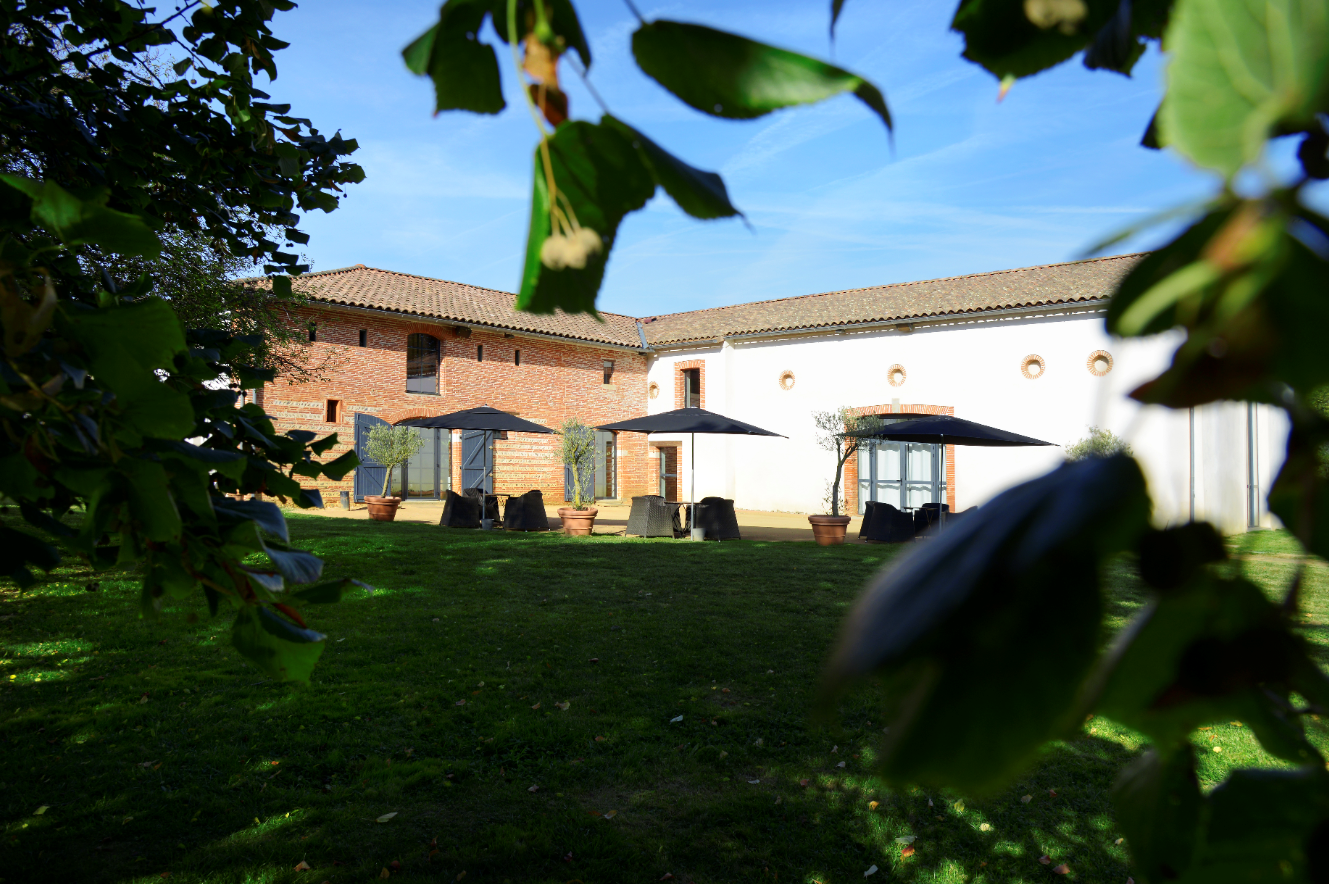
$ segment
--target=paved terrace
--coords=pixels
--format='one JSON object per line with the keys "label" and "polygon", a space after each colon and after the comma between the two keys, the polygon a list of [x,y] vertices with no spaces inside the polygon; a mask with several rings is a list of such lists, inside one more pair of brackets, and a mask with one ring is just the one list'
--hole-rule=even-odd
{"label": "paved terrace", "polygon": [[[743,540],[776,541],[813,541],[813,534],[805,514],[735,510]],[[437,525],[441,517],[444,502],[431,500],[409,500],[402,503],[396,517],[397,521],[419,522]],[[594,534],[624,534],[630,509],[629,505],[608,505],[599,507],[594,529]],[[299,510],[299,513],[346,519],[368,519],[368,510],[363,504],[353,504],[351,511],[343,510],[332,497],[332,501],[324,510]],[[855,516],[848,527],[848,542],[856,542],[861,517]],[[557,513],[558,507],[546,506],[551,527],[557,529],[561,523]]]}

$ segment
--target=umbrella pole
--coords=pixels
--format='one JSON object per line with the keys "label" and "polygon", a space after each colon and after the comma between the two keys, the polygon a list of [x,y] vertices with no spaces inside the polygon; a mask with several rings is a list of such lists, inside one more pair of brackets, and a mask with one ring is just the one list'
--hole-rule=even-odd
{"label": "umbrella pole", "polygon": [[939,529],[946,521],[946,499],[945,488],[946,490],[945,471],[946,462],[944,434],[940,435],[941,443],[939,450],[939,488],[942,489],[941,500],[939,503]]}
{"label": "umbrella pole", "polygon": [[695,432],[690,434],[691,440],[690,470],[691,476],[691,485],[690,496],[691,500],[690,513],[690,531],[695,531],[696,526],[695,521],[697,505],[695,499]]}

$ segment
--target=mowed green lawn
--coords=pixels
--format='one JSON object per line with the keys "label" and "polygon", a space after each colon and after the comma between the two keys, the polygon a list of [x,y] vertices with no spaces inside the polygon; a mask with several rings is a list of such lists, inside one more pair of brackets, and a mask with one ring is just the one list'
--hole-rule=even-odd
{"label": "mowed green lawn", "polygon": [[[870,772],[880,726],[870,684],[844,699],[834,723],[811,721],[819,676],[843,618],[866,580],[898,551],[888,546],[674,542],[450,531],[427,526],[293,516],[295,541],[325,557],[329,575],[357,575],[377,588],[307,612],[330,639],[311,686],[273,684],[229,649],[229,617],[210,618],[200,599],[153,622],[138,620],[138,588],[131,574],[99,579],[72,565],[25,595],[0,586],[0,734],[4,741],[0,875],[3,881],[364,881],[381,878],[458,882],[833,882],[870,881],[985,882],[1044,881],[1064,862],[1073,881],[1125,882],[1128,871],[1107,795],[1115,773],[1141,746],[1139,738],[1103,720],[1089,720],[1080,739],[1051,746],[1037,767],[1001,793],[989,797],[884,788]],[[1244,727],[1224,723],[1197,735],[1208,785],[1234,764],[1267,762]],[[1294,573],[1296,545],[1284,535],[1268,533],[1233,540],[1249,547],[1248,572],[1273,591]],[[1329,569],[1317,563],[1309,569],[1307,626],[1324,655]],[[1110,571],[1113,624],[1120,625],[1144,598],[1124,561]],[[972,728],[997,728],[1001,722],[975,719]]]}

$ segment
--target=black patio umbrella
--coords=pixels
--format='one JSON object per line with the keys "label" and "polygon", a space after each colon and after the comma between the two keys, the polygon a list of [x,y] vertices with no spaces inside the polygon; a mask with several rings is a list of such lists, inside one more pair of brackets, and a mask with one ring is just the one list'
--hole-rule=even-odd
{"label": "black patio umbrella", "polygon": [[[986,447],[1050,446],[1055,444],[947,415],[930,415],[923,417],[915,417],[890,423],[878,428],[861,431],[850,434],[861,438],[866,437],[879,438],[894,441],[941,445],[942,469],[944,470],[945,445],[956,445]],[[945,510],[940,510],[940,521],[945,522]]]}
{"label": "black patio umbrella", "polygon": [[[683,408],[672,411],[600,426],[599,430],[610,431],[652,433],[689,433],[691,437],[691,450],[695,454],[695,433],[784,437],[779,434],[700,408]],[[691,470],[691,486],[690,497],[695,498],[695,457],[690,458]],[[695,529],[696,509],[695,502],[691,509],[691,528]]]}
{"label": "black patio umbrella", "polygon": [[448,414],[425,418],[416,418],[402,421],[401,425],[424,428],[522,432],[527,433],[552,434],[557,431],[489,406],[480,406]]}

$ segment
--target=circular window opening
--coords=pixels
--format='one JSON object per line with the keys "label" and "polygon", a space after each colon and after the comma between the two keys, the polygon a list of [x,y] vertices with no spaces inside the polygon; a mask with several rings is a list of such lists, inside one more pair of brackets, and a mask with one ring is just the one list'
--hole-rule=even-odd
{"label": "circular window opening", "polygon": [[1042,357],[1037,355],[1028,355],[1023,361],[1021,365],[1021,370],[1024,376],[1029,379],[1036,379],[1042,376],[1046,369],[1045,363]]}
{"label": "circular window opening", "polygon": [[658,398],[660,391],[659,385],[653,382],[648,385],[648,392],[649,398],[654,399]]}
{"label": "circular window opening", "polygon": [[786,370],[779,375],[779,386],[784,390],[791,390],[795,384],[795,377],[792,371]]}
{"label": "circular window opening", "polygon": [[907,373],[903,366],[897,364],[890,367],[887,372],[887,379],[889,384],[894,387],[899,387],[907,380]]}
{"label": "circular window opening", "polygon": [[1112,370],[1113,364],[1113,359],[1110,353],[1103,350],[1099,350],[1090,354],[1087,361],[1087,366],[1090,373],[1096,376],[1104,376]]}

